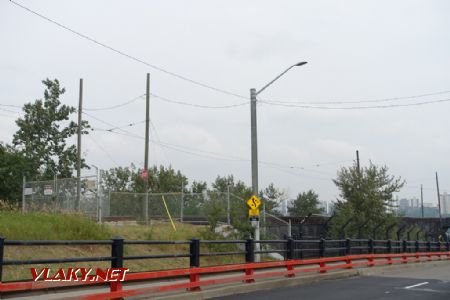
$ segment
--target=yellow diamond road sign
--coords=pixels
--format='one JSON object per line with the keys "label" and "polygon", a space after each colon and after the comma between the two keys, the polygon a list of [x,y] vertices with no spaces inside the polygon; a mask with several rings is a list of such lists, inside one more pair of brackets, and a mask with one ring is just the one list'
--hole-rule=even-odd
{"label": "yellow diamond road sign", "polygon": [[249,209],[249,215],[250,217],[255,216],[259,216],[260,212],[259,213],[259,209]]}
{"label": "yellow diamond road sign", "polygon": [[250,208],[252,209],[256,209],[261,205],[261,201],[257,196],[253,195],[250,199],[248,199],[247,203]]}

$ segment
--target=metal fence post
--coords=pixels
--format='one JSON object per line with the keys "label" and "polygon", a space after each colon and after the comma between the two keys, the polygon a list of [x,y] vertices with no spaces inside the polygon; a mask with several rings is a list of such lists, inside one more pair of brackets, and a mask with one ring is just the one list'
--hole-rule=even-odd
{"label": "metal fence post", "polygon": [[415,252],[419,252],[420,248],[420,245],[418,240],[416,240],[415,243]]}
{"label": "metal fence post", "polygon": [[391,239],[388,239],[387,242],[387,251],[388,253],[392,253],[392,243]]}
{"label": "metal fence post", "polygon": [[438,241],[437,244],[438,252],[442,251],[441,250],[441,241]]}
{"label": "metal fence post", "polygon": [[190,267],[200,267],[200,240],[196,238],[192,238],[194,239],[191,239],[190,248]]}
{"label": "metal fence post", "polygon": [[324,257],[325,255],[325,239],[321,238],[319,242],[319,257]]}
{"label": "metal fence post", "polygon": [[[123,262],[124,244],[124,240],[121,236],[117,236],[112,239],[111,256],[112,257],[111,264],[111,268],[123,268]],[[118,281],[114,282],[115,281],[111,281],[110,284],[110,288],[111,292],[118,291],[122,290],[122,282]]]}
{"label": "metal fence post", "polygon": [[352,254],[351,245],[351,239],[347,238],[346,241],[346,255],[350,255]]}
{"label": "metal fence post", "polygon": [[369,239],[368,242],[368,252],[371,254],[375,253],[374,252],[374,243],[373,239]]}
{"label": "metal fence post", "polygon": [[405,253],[406,253],[408,249],[407,250],[408,246],[407,248],[407,242],[406,240],[402,240],[402,252]]}
{"label": "metal fence post", "polygon": [[294,252],[295,250],[294,245],[294,241],[290,236],[287,240],[286,245],[287,252],[286,254],[286,258],[287,260],[291,260],[294,259]]}
{"label": "metal fence post", "polygon": [[431,252],[431,242],[429,239],[427,242],[427,252]]}
{"label": "metal fence post", "polygon": [[450,243],[448,240],[446,243],[446,251],[450,251]]}
{"label": "metal fence post", "polygon": [[[26,205],[25,202],[25,197],[26,199],[25,192],[26,182],[26,178],[27,177],[23,176],[22,193],[22,213],[25,213],[26,210],[25,205]],[[1,279],[0,281],[1,283]]]}
{"label": "metal fence post", "polygon": [[255,246],[254,239],[250,238],[246,240],[245,246],[245,250],[246,252],[245,257],[246,263],[253,263],[255,260],[255,252],[254,254]]}
{"label": "metal fence post", "polygon": [[4,242],[5,238],[1,236],[0,237],[0,284],[2,281],[2,274],[3,266],[4,250]]}

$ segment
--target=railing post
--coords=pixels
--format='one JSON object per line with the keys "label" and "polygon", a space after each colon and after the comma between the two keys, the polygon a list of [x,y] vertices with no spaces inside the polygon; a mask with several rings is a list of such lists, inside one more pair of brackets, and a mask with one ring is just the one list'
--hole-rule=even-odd
{"label": "railing post", "polygon": [[450,251],[450,243],[448,240],[446,243],[446,251]]}
{"label": "railing post", "polygon": [[246,256],[245,254],[246,263],[252,263],[255,261],[255,257],[254,248],[255,250],[254,240],[251,238],[250,238],[246,240],[245,246]]}
{"label": "railing post", "polygon": [[[195,268],[200,267],[200,240],[196,238],[192,238],[190,244],[190,266],[191,268]],[[200,280],[200,275],[197,273],[190,273],[189,277],[190,281],[190,283],[197,284]],[[188,289],[190,291],[198,291],[200,290],[200,286],[193,286]]]}
{"label": "railing post", "polygon": [[407,252],[407,241],[406,240],[402,240],[402,252],[405,253]]}
{"label": "railing post", "polygon": [[427,252],[431,252],[431,242],[432,241],[428,240],[426,246],[427,244]]}
{"label": "railing post", "polygon": [[[289,237],[286,242],[286,250],[287,250],[286,254],[286,258],[287,260],[291,260],[294,259],[295,251],[295,246],[294,241],[289,235]],[[286,265],[288,273],[289,271],[294,271],[294,265],[290,264],[288,264]],[[285,276],[287,277],[294,277],[295,275],[293,272],[287,275]]]}
{"label": "railing post", "polygon": [[[255,259],[255,243],[253,239],[251,238],[246,239],[245,248],[246,253],[245,256],[246,262],[247,264],[252,263],[254,263]],[[245,269],[245,275],[248,276],[252,276],[254,273],[254,269],[250,267]],[[249,278],[244,280],[244,282],[249,283],[251,283],[255,281],[253,278]]]}
{"label": "railing post", "polygon": [[287,260],[291,260],[294,259],[294,250],[295,252],[294,245],[294,241],[290,236],[287,240],[286,247],[287,252],[286,254],[286,258]]}
{"label": "railing post", "polygon": [[352,254],[351,245],[351,239],[347,238],[346,241],[346,255],[350,255]]}
{"label": "railing post", "polygon": [[196,238],[192,238],[190,244],[190,266],[191,268],[200,266],[200,240]]}
{"label": "railing post", "polygon": [[0,284],[2,281],[2,274],[3,266],[4,250],[4,242],[5,238],[1,236],[0,237]]}
{"label": "railing post", "polygon": [[420,245],[418,240],[416,240],[415,243],[415,251],[416,253],[420,251]]}
{"label": "railing post", "polygon": [[441,250],[441,241],[438,241],[437,244],[438,252],[442,251]]}
{"label": "railing post", "polygon": [[374,252],[374,243],[373,239],[369,239],[368,242],[368,252],[371,254],[375,253]]}
{"label": "railing post", "polygon": [[319,242],[319,257],[325,257],[325,239],[323,238],[321,238]]}
{"label": "railing post", "polygon": [[[124,244],[124,240],[121,236],[117,236],[112,239],[111,256],[112,257],[111,264],[111,268],[123,268],[123,262]],[[122,282],[118,281],[114,282],[115,281],[111,281],[110,284],[110,290],[111,292],[120,291],[122,290]]]}

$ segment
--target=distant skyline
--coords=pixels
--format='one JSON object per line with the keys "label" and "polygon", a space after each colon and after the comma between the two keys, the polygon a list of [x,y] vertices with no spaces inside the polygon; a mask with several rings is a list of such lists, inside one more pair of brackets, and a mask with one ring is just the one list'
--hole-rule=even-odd
{"label": "distant skyline", "polygon": [[[50,23],[9,1],[0,1],[0,34],[2,38],[0,106],[0,142],[10,143],[17,128],[14,121],[20,114],[18,107],[43,96],[43,78],[58,78],[68,91],[61,99],[63,103],[78,107],[78,79],[84,78],[84,118],[90,122],[95,131],[83,138],[82,153],[87,162],[103,169],[133,164],[142,169],[144,158],[144,100],[146,72],[151,73],[151,123],[150,165],[171,165],[193,180],[204,180],[210,183],[218,176],[233,175],[250,186],[250,115],[248,102],[250,88],[260,88],[289,66],[300,61],[308,61],[307,65],[293,69],[259,96],[258,115],[259,173],[261,189],[273,183],[294,198],[299,192],[314,189],[323,201],[333,201],[340,195],[332,180],[340,167],[353,164],[356,149],[360,151],[361,164],[388,165],[391,174],[406,179],[407,185],[398,194],[399,198],[420,197],[420,185],[424,184],[424,202],[437,203],[435,172],[439,173],[441,193],[450,192],[450,140],[447,133],[449,127],[450,73],[450,3],[444,0],[420,1],[345,1],[345,5],[335,1],[167,1],[91,1],[21,0],[16,2],[83,34],[146,63],[128,58]],[[391,106],[418,104],[424,102],[435,102],[430,104],[395,107]],[[384,106],[369,109],[365,106]]]}

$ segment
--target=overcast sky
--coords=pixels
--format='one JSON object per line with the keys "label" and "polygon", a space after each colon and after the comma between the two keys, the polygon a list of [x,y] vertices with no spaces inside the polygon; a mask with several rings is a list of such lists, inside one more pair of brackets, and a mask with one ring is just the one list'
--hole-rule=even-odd
{"label": "overcast sky", "polygon": [[[408,180],[399,197],[420,197],[420,184],[424,185],[424,201],[436,203],[435,170],[439,172],[441,191],[450,191],[450,139],[448,134],[450,101],[416,106],[372,109],[336,110],[272,105],[263,101],[310,102],[319,107],[346,107],[403,104],[450,99],[450,49],[450,3],[446,1],[169,1],[16,1],[21,4],[98,41],[152,65],[201,83],[249,98],[249,88],[259,89],[290,65],[300,61],[308,61],[306,65],[291,70],[259,96],[258,115],[258,142],[260,165],[260,189],[272,182],[293,196],[312,187],[323,200],[335,200],[339,193],[332,181],[339,167],[351,165],[359,148],[362,166],[371,162],[388,165],[391,173]],[[251,185],[249,100],[196,85],[126,57],[73,34],[5,0],[0,0],[0,83],[0,141],[10,143],[17,128],[15,124],[19,109],[5,105],[21,105],[43,96],[42,78],[57,78],[67,90],[61,102],[77,107],[79,78],[84,78],[84,116],[96,130],[83,139],[83,154],[89,164],[95,164],[103,169],[133,164],[142,168],[144,159],[145,100],[140,98],[122,107],[106,110],[86,110],[122,104],[145,93],[146,72],[151,73],[151,93],[173,100],[207,106],[223,106],[246,103],[232,108],[203,108],[171,103],[151,97],[152,142],[150,146],[150,164],[172,165],[193,180],[212,181],[218,175],[231,174]],[[377,102],[323,105],[319,102],[361,101],[440,93],[423,97]],[[113,133],[97,130],[113,128],[93,117],[115,126],[139,123]],[[159,142],[171,144],[164,148]]]}

